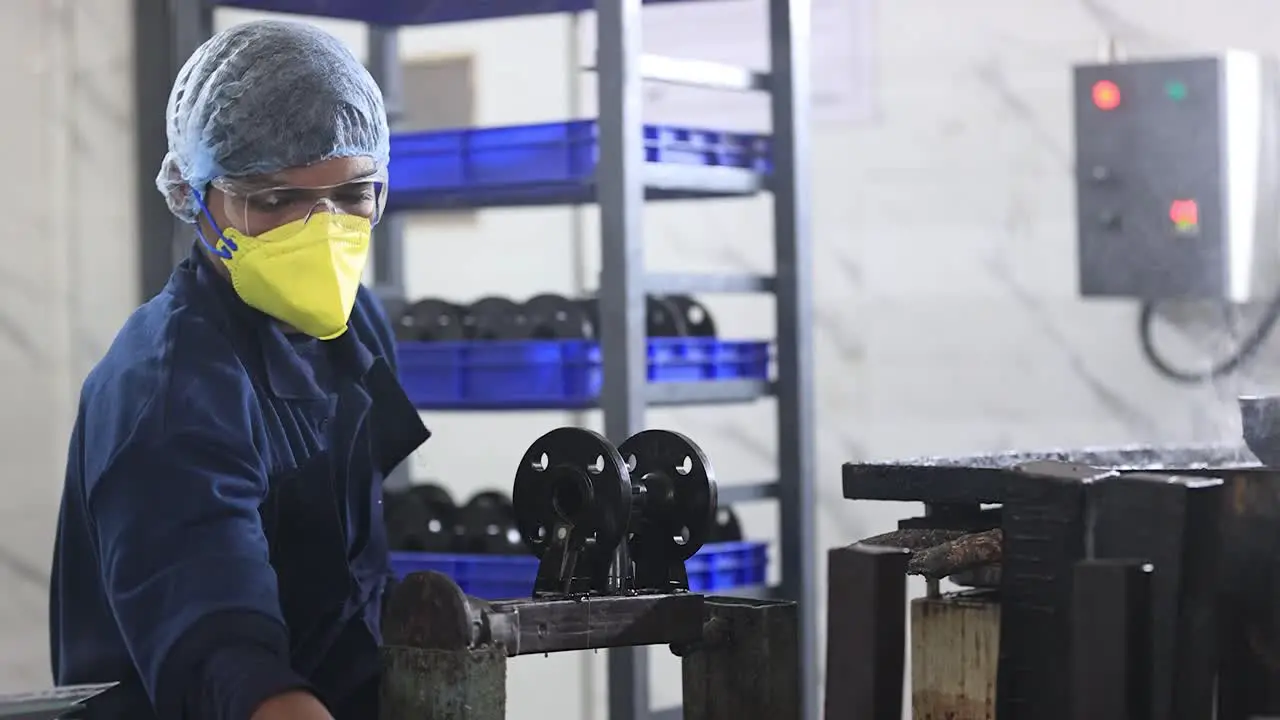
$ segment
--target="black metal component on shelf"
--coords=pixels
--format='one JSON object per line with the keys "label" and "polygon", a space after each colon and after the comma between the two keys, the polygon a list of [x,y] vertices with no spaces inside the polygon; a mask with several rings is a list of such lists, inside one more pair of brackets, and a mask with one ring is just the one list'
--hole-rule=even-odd
{"label": "black metal component on shelf", "polygon": [[559,428],[539,437],[527,450],[516,473],[512,494],[516,510],[517,526],[530,549],[542,560],[534,587],[535,595],[610,591],[612,579],[609,570],[616,548],[625,538],[632,512],[632,484],[626,463],[617,449],[602,436],[590,430],[575,428]]}
{"label": "black metal component on shelf", "polygon": [[[695,443],[679,433],[657,430],[641,431],[616,448],[593,430],[561,427],[542,436],[529,447],[515,476],[513,494],[519,531],[530,548],[541,560],[534,588],[535,597],[581,593],[611,593],[635,590],[668,592],[689,589],[684,562],[702,547],[716,526],[717,504],[716,484],[709,460]],[[619,547],[625,551],[630,562],[620,568],[612,567]]]}
{"label": "black metal component on shelf", "polygon": [[591,301],[577,300],[554,294],[541,294],[528,299],[521,305],[528,324],[530,338],[542,339],[590,340],[596,336],[596,314]]}
{"label": "black metal component on shelf", "polygon": [[828,610],[826,683],[824,717],[833,720],[902,718],[902,702],[905,665],[906,615],[906,574],[909,552],[903,549],[865,545],[854,545],[828,551]]}
{"label": "black metal component on shelf", "polygon": [[1152,646],[1152,590],[1154,566],[1144,560],[1106,559],[1083,561],[1076,566],[1073,577],[1071,660],[1071,720],[1145,720],[1152,717],[1151,690]]}
{"label": "black metal component on shelf", "polygon": [[635,586],[641,588],[688,588],[685,562],[707,542],[715,527],[718,505],[717,485],[710,462],[701,449],[687,437],[671,431],[645,430],[627,439],[617,448],[631,472],[634,499],[628,543],[630,557],[635,570]]}
{"label": "black metal component on shelf", "polygon": [[530,327],[521,305],[506,297],[492,296],[475,301],[462,310],[463,335],[468,339],[481,340],[522,340],[530,338]]}

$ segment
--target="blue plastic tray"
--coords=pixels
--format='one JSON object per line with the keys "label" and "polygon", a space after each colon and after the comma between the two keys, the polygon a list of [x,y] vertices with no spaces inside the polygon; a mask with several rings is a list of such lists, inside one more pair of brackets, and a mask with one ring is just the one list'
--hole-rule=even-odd
{"label": "blue plastic tray", "polygon": [[[392,571],[401,578],[412,572],[434,570],[450,576],[468,594],[483,599],[496,600],[526,597],[531,595],[539,561],[531,555],[504,556],[393,552],[391,556]],[[685,563],[691,590],[698,592],[721,592],[737,588],[763,585],[766,579],[768,548],[767,543],[741,541],[707,544]]]}
{"label": "blue plastic tray", "polygon": [[[215,0],[217,5],[273,12],[347,19],[386,26],[434,24],[530,15],[581,12],[594,9],[594,0]],[[683,0],[645,0],[646,3],[669,3]]]}
{"label": "blue plastic tray", "polygon": [[[529,125],[427,132],[392,136],[388,210],[401,210],[513,205],[586,203],[594,200],[594,177],[598,154],[597,125],[594,119]],[[655,125],[645,125],[646,162],[673,170],[700,171],[729,168],[753,178],[768,173],[768,140],[765,136]],[[725,185],[692,176],[683,179],[672,173],[661,189],[650,189],[648,196],[658,199],[742,194],[759,188],[753,181],[748,191],[736,184]]]}
{"label": "blue plastic tray", "polygon": [[[577,340],[491,341],[425,343],[405,342],[398,344],[400,379],[413,404],[422,409],[461,409],[578,408],[594,406],[602,385],[601,351],[597,342]],[[725,341],[714,338],[652,338],[648,340],[649,382],[696,382],[769,378],[770,343],[760,341]]]}

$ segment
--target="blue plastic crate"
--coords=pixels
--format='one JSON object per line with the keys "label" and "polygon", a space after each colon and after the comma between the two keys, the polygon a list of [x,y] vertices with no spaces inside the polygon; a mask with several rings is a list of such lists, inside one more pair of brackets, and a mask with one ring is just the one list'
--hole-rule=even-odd
{"label": "blue plastic crate", "polygon": [[[388,210],[507,205],[590,202],[594,199],[594,176],[598,158],[597,124],[594,120],[416,133],[392,136]],[[646,163],[697,168],[726,167],[763,174],[768,172],[768,138],[758,135],[655,125],[644,126]],[[670,189],[649,193],[654,198],[715,195],[710,191],[682,191]]]}
{"label": "blue plastic crate", "polygon": [[[215,0],[217,5],[272,12],[356,20],[376,25],[389,26],[435,24],[531,15],[581,12],[595,9],[593,0]],[[688,0],[645,0],[646,4],[679,2]]]}
{"label": "blue plastic crate", "polygon": [[[403,552],[392,552],[391,557],[392,571],[400,578],[412,572],[434,570],[450,576],[467,594],[484,599],[497,600],[527,597],[531,595],[539,561],[531,555],[500,556]],[[686,564],[691,590],[698,592],[723,592],[743,587],[758,586],[765,584],[768,559],[768,545],[762,542],[739,541],[704,545]]]}
{"label": "blue plastic crate", "polygon": [[[535,341],[490,341],[426,343],[400,342],[398,351],[401,381],[411,400],[421,409],[582,408],[592,406],[598,398],[603,379],[601,352],[597,342],[578,340],[543,340]],[[725,341],[714,338],[651,338],[648,342],[648,378],[650,382],[696,382],[769,378],[770,344],[762,341]]]}

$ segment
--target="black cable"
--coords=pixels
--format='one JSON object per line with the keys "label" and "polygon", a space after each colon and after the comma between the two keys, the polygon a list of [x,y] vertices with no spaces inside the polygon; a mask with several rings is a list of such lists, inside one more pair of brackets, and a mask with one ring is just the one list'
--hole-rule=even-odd
{"label": "black cable", "polygon": [[1155,347],[1153,336],[1153,328],[1156,317],[1156,302],[1145,302],[1141,307],[1138,321],[1140,342],[1144,356],[1157,372],[1170,380],[1185,384],[1196,384],[1211,381],[1233,374],[1256,355],[1280,318],[1280,294],[1269,303],[1263,317],[1255,328],[1240,344],[1232,355],[1203,371],[1193,372],[1175,368],[1163,359]]}

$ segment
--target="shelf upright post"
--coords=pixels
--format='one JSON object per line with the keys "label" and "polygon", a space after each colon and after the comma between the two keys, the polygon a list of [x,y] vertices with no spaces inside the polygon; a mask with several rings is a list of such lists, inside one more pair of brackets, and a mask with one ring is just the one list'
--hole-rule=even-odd
{"label": "shelf upright post", "polygon": [[[647,349],[644,313],[645,304],[643,231],[644,157],[640,62],[642,37],[641,0],[596,0],[598,127],[599,156],[597,187],[601,229],[602,257],[599,296],[603,374],[601,401],[606,436],[617,444],[643,428],[647,372]],[[647,647],[608,651],[608,703],[610,720],[644,720],[649,714]],[[615,558],[615,571],[625,568],[630,562],[624,542]]]}
{"label": "shelf upright post", "polygon": [[[399,55],[398,33],[396,28],[373,25],[368,25],[367,66],[371,75],[382,91],[390,128],[395,131],[402,119],[404,101],[403,71]],[[404,271],[405,267],[403,251],[405,226],[405,216],[401,213],[387,213],[380,218],[375,230],[371,249],[373,258],[373,291],[381,298],[403,299],[405,295]],[[411,461],[405,461],[393,470],[384,480],[384,488],[406,488],[413,483],[410,474]]]}
{"label": "shelf upright post", "polygon": [[139,260],[140,302],[146,301],[163,289],[177,261],[185,254],[192,239],[190,226],[176,219],[169,210],[165,200],[156,190],[155,179],[166,152],[166,108],[171,85],[178,71],[192,52],[213,33],[213,5],[203,0],[134,0],[134,60],[136,136],[136,157],[138,165]]}
{"label": "shelf upright post", "polygon": [[[368,29],[368,54],[367,67],[382,91],[391,130],[396,130],[402,118],[403,104],[403,72],[399,56],[398,34],[396,28],[370,25]],[[400,213],[390,213],[381,218],[376,229],[372,247],[374,289],[380,296],[403,298],[405,292],[403,252],[404,216]]]}
{"label": "shelf upright post", "polygon": [[769,0],[771,79],[774,220],[777,310],[777,386],[781,568],[782,597],[799,603],[802,704],[801,717],[809,720],[817,717],[816,544],[814,532],[815,414],[812,302],[813,261],[811,243],[810,180],[810,70],[811,0]]}

